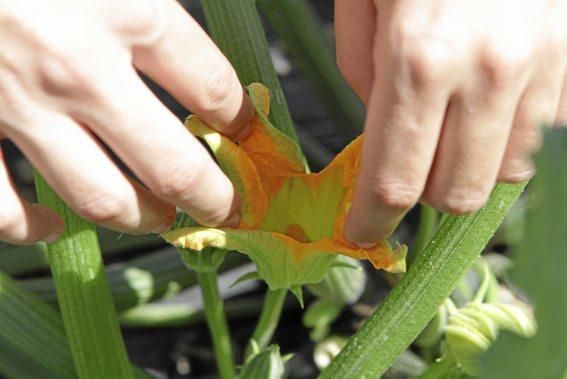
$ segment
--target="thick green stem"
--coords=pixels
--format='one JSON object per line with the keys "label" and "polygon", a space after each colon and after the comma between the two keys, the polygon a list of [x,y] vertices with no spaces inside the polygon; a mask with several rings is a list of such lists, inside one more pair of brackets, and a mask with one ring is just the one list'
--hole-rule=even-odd
{"label": "thick green stem", "polygon": [[276,127],[289,136],[297,140],[291,117],[278,79],[273,66],[264,32],[259,17],[254,0],[201,0],[210,33],[217,44],[233,65],[242,83],[247,85],[253,82],[261,82],[269,88],[271,93],[270,120]]}
{"label": "thick green stem", "polygon": [[[261,314],[258,322],[251,338],[253,340],[257,343],[260,349],[262,349],[268,345],[271,340],[279,322],[287,293],[287,289],[280,289],[276,290],[267,290]],[[249,341],[245,351],[245,360],[253,351],[253,347]]]}
{"label": "thick green stem", "polygon": [[324,31],[320,21],[311,4],[306,0],[258,0],[259,7],[269,23],[284,44],[287,51],[293,58],[298,67],[307,77],[328,111],[336,121],[337,127],[345,137],[352,138],[361,133],[364,120],[364,111],[360,101],[348,86],[337,68],[335,55],[332,46]]}
{"label": "thick green stem", "polygon": [[133,378],[133,373],[121,335],[119,325],[104,269],[102,258],[94,225],[83,220],[70,210],[40,176],[36,173],[35,180],[39,201],[57,212],[65,221],[65,231],[59,240],[47,245],[49,262],[55,284],[66,333],[77,372],[81,378]]}
{"label": "thick green stem", "polygon": [[217,276],[215,271],[204,271],[197,274],[204,302],[205,314],[213,342],[220,379],[231,379],[235,377],[235,371],[230,338],[222,299],[219,294],[217,284]]}
{"label": "thick green stem", "polygon": [[413,247],[406,258],[408,266],[411,265],[433,236],[438,224],[438,212],[433,208],[427,205],[421,204],[420,207],[419,228]]}
{"label": "thick green stem", "polygon": [[474,262],[525,187],[525,183],[516,185],[498,184],[494,190],[487,204],[479,211],[467,216],[448,216],[436,234],[405,275],[366,323],[349,341],[343,350],[322,374],[321,378],[347,378],[380,377],[392,363],[411,343],[434,315],[470,265]]}

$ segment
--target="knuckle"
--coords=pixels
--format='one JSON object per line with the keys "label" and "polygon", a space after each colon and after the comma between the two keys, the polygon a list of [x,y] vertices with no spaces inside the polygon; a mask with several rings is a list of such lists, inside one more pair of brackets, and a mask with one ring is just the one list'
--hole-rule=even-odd
{"label": "knuckle", "polygon": [[207,174],[205,161],[193,158],[191,162],[181,160],[174,163],[165,164],[161,173],[163,180],[159,181],[156,187],[155,192],[160,196],[170,199],[177,199],[181,200],[185,199],[198,190],[204,181]]}
{"label": "knuckle", "polygon": [[114,222],[123,218],[127,215],[128,209],[128,204],[126,200],[126,196],[107,192],[103,192],[92,196],[89,198],[81,199],[76,206],[76,210],[79,215],[95,223],[102,224]]}
{"label": "knuckle", "polygon": [[61,51],[57,47],[47,52],[44,58],[38,64],[39,77],[43,87],[47,93],[58,96],[70,97],[71,96],[75,97],[78,95],[83,96],[96,93],[96,86],[91,76],[76,59]]}
{"label": "knuckle", "polygon": [[487,85],[495,89],[505,89],[510,87],[517,81],[518,75],[524,66],[524,63],[527,58],[523,57],[522,54],[509,52],[504,49],[499,49],[494,47],[492,48],[488,48],[482,56],[480,60],[481,71],[485,78]]}
{"label": "knuckle", "polygon": [[380,182],[371,187],[372,192],[371,195],[374,200],[391,208],[396,209],[406,209],[410,208],[418,202],[422,190],[416,185],[408,183],[384,182]]}
{"label": "knuckle", "polygon": [[151,45],[155,43],[164,36],[167,23],[165,8],[167,2],[152,0],[129,0],[127,1],[121,1],[120,11],[117,15],[116,25],[113,26],[120,33],[126,36],[130,39],[134,38],[136,43],[142,45]]}
{"label": "knuckle", "polygon": [[442,62],[427,44],[420,44],[401,55],[402,64],[406,66],[411,82],[415,88],[424,88],[436,85],[441,80],[442,68]]}
{"label": "knuckle", "polygon": [[207,79],[205,83],[201,94],[197,99],[197,103],[198,111],[205,113],[215,113],[223,109],[228,99],[233,92],[233,85],[237,80],[236,75],[232,68],[228,63],[223,61],[222,63],[218,64],[207,73]]}

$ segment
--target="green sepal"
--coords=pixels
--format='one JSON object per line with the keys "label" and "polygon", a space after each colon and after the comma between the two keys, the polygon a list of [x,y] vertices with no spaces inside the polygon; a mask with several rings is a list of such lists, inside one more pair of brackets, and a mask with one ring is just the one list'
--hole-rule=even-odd
{"label": "green sepal", "polygon": [[224,260],[227,252],[227,250],[209,247],[202,250],[203,251],[199,251],[188,249],[179,249],[183,261],[188,268],[197,272],[216,272]]}
{"label": "green sepal", "polygon": [[231,284],[229,288],[232,288],[239,284],[247,281],[256,280],[261,280],[257,271],[253,271],[244,274],[238,278],[235,282]]}
{"label": "green sepal", "polygon": [[[242,370],[240,374],[240,379],[279,379],[283,377],[284,373],[284,359],[281,355],[278,345],[270,345],[264,349],[255,353],[249,357],[242,367]],[[257,343],[255,349],[259,349]],[[254,343],[252,339],[250,343]]]}
{"label": "green sepal", "polygon": [[302,309],[304,308],[304,304],[303,293],[302,289],[300,285],[293,285],[295,286],[291,286],[290,289],[291,293],[295,296],[299,303]]}

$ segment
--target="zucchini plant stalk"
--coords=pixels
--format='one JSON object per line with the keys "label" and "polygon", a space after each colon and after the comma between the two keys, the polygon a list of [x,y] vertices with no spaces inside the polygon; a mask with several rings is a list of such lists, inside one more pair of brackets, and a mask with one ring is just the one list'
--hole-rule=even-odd
{"label": "zucchini plant stalk", "polygon": [[235,371],[232,353],[231,341],[227,324],[223,301],[219,294],[217,284],[217,275],[216,271],[203,271],[197,273],[202,295],[204,302],[204,309],[207,322],[214,344],[215,355],[217,359],[217,365],[219,372],[219,377],[223,379],[230,379],[235,377]]}
{"label": "zucchini plant stalk", "polygon": [[[199,252],[188,249],[179,248],[182,260],[187,268],[197,273],[197,280],[199,284],[203,300],[205,316],[212,340],[220,379],[229,379],[235,377],[235,366],[232,352],[231,339],[228,327],[223,301],[218,289],[217,280],[217,275],[219,268],[224,261],[227,251],[215,248],[209,248]],[[184,213],[175,227],[179,228],[196,224]]]}
{"label": "zucchini plant stalk", "polygon": [[431,241],[409,269],[405,275],[361,329],[351,337],[341,353],[336,357],[322,374],[320,378],[356,378],[381,376],[401,353],[407,348],[434,315],[468,268],[477,258],[525,187],[526,183],[514,185],[497,184],[488,202],[481,210],[466,216],[448,216]]}
{"label": "zucchini plant stalk", "polygon": [[36,189],[39,202],[51,208],[64,219],[65,229],[62,235],[57,241],[47,244],[48,257],[56,289],[59,304],[71,352],[78,375],[82,378],[104,377],[109,378],[133,378],[133,371],[129,361],[121,334],[116,313],[105,273],[97,236],[94,225],[83,220],[70,209],[65,204],[36,171],[35,176]]}
{"label": "zucchini plant stalk", "polygon": [[[280,319],[284,303],[287,293],[287,289],[282,289],[272,290],[268,289],[264,301],[260,317],[252,336],[251,339],[256,342],[260,350],[266,347],[270,342]],[[247,358],[253,353],[253,346],[251,342],[249,342],[246,348],[244,357]]]}

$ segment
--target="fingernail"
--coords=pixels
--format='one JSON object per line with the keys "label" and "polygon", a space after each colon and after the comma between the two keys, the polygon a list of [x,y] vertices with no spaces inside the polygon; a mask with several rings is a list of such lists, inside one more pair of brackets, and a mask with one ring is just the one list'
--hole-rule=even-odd
{"label": "fingernail", "polygon": [[152,232],[152,233],[159,234],[163,233],[171,229],[173,225],[173,223],[175,219],[175,214],[174,214],[167,216]]}
{"label": "fingernail", "polygon": [[241,218],[240,214],[236,214],[234,215],[224,223],[223,224],[223,225],[228,227],[235,228],[237,227],[239,223]]}
{"label": "fingernail", "polygon": [[56,233],[58,232],[54,233],[53,233],[42,239],[42,242],[46,243],[50,243],[54,242],[59,239],[59,238],[61,235],[61,233]]}
{"label": "fingernail", "polygon": [[251,129],[250,125],[247,125],[247,126],[233,137],[234,141],[239,142],[245,139],[250,134],[251,130]]}
{"label": "fingernail", "polygon": [[50,243],[54,242],[59,239],[64,230],[64,225],[63,223],[60,219],[53,228],[50,234],[46,237],[41,240],[42,242],[46,243]]}

